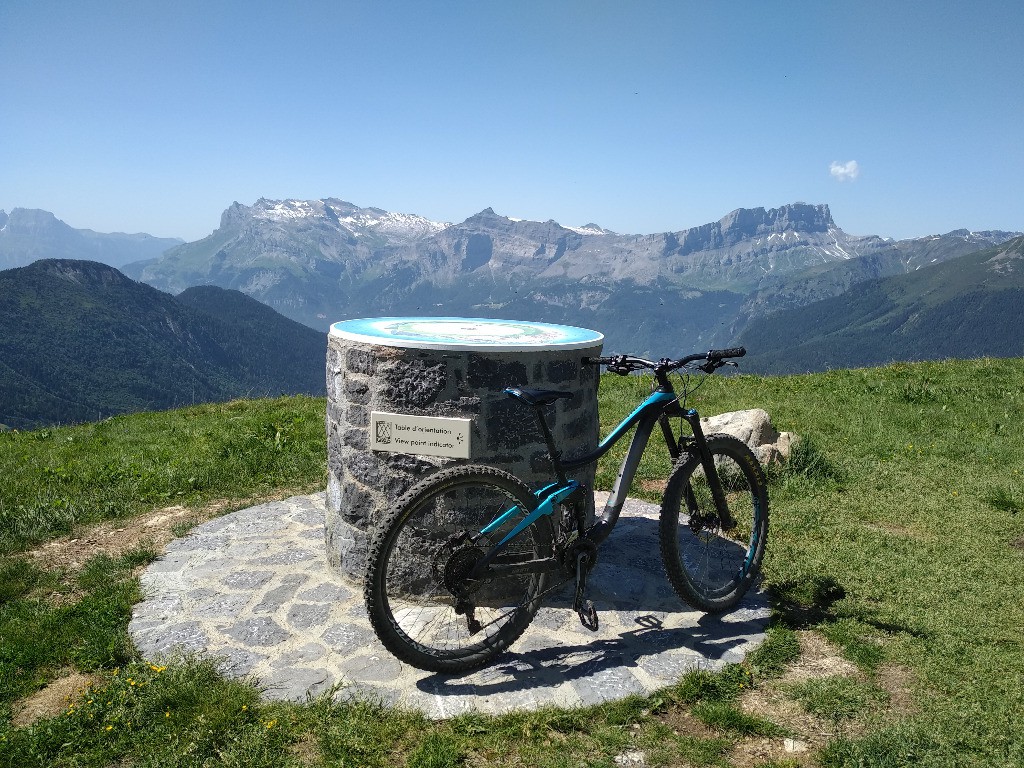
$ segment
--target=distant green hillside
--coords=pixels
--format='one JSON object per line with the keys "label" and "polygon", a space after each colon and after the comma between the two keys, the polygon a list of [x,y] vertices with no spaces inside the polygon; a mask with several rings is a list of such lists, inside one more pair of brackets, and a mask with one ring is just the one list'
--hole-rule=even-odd
{"label": "distant green hillside", "polygon": [[744,369],[764,373],[788,373],[876,365],[895,360],[932,360],[948,358],[1015,357],[1024,355],[1024,237],[1004,244],[903,275],[860,283],[841,295],[792,310],[784,311],[759,320],[741,334],[739,341],[753,353],[745,361]]}
{"label": "distant green hillside", "polygon": [[238,292],[209,287],[190,290],[178,298],[133,281],[109,266],[80,260],[42,260],[27,267],[0,272],[0,318],[5,332],[0,337],[0,424],[20,428],[94,420],[115,414],[251,396],[323,393],[326,336],[290,320]]}

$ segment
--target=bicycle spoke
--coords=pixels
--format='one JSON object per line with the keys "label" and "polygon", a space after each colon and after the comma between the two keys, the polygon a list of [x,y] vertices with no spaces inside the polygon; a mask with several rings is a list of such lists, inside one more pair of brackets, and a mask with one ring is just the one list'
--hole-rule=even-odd
{"label": "bicycle spoke", "polygon": [[[508,645],[524,630],[536,609],[538,593],[545,587],[546,576],[538,573],[497,573],[471,577],[478,562],[529,513],[536,501],[526,488],[505,473],[470,467],[458,467],[440,473],[412,491],[376,545],[367,588],[367,605],[373,625],[389,649],[401,658],[427,669],[451,671],[476,665]],[[550,557],[550,521],[546,518],[528,527],[508,543],[495,563],[519,564]]]}

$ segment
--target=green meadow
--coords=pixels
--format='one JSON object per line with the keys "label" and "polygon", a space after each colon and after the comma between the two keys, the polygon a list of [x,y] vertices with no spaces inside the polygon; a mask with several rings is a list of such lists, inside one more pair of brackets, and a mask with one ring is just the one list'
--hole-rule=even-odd
{"label": "green meadow", "polygon": [[[74,427],[0,433],[0,765],[21,766],[805,766],[1024,766],[1024,606],[1020,587],[1024,561],[1024,360],[984,360],[910,364],[784,377],[709,377],[689,401],[704,414],[757,407],[767,410],[776,426],[802,438],[788,464],[770,469],[770,534],[762,584],[774,607],[767,642],[747,660],[718,674],[692,672],[661,692],[588,709],[540,711],[496,717],[473,715],[437,722],[371,701],[326,697],[301,704],[262,702],[257,681],[222,679],[207,660],[186,657],[158,666],[139,658],[126,631],[133,603],[140,599],[139,570],[158,556],[161,542],[141,536],[125,545],[74,560],[39,556],[57,541],[86,537],[100,525],[107,531],[168,508],[184,511],[172,534],[182,535],[194,519],[247,506],[257,500],[320,490],[326,481],[323,399],[301,397],[243,401],[119,417]],[[604,429],[621,419],[649,390],[649,380],[604,375],[600,392]],[[636,494],[655,501],[671,466],[663,447],[653,441],[638,478]],[[598,487],[610,486],[620,457],[612,455],[599,467]]]}

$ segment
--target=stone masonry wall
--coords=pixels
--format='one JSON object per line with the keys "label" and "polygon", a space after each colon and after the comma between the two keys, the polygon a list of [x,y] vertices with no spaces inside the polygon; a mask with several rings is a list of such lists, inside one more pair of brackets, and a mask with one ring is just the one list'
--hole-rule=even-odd
{"label": "stone masonry wall", "polygon": [[[601,347],[561,351],[503,352],[469,352],[411,349],[372,345],[329,336],[327,359],[327,391],[328,487],[325,537],[329,562],[352,580],[362,580],[368,538],[377,522],[405,490],[436,469],[458,463],[481,463],[502,468],[530,484],[550,481],[552,476],[543,439],[532,408],[503,394],[504,387],[524,386],[575,391],[574,398],[559,401],[545,413],[562,454],[569,458],[596,447],[599,436],[597,393],[599,368],[580,364],[583,357],[600,355]],[[370,411],[473,419],[470,460],[457,460],[368,450]],[[593,465],[572,476],[593,487]]]}

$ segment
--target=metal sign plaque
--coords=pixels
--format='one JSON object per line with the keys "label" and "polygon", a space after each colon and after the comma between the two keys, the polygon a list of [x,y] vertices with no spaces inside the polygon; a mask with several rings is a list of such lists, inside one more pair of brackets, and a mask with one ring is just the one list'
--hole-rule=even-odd
{"label": "metal sign plaque", "polygon": [[471,419],[418,416],[374,411],[370,415],[370,449],[408,454],[458,458],[470,458]]}

